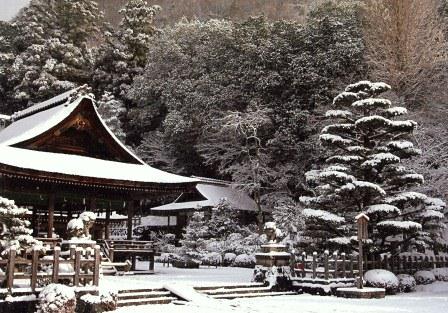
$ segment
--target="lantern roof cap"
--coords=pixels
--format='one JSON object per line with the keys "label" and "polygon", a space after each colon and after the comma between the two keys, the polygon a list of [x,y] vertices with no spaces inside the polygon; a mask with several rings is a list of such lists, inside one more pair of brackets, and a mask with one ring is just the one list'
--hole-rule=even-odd
{"label": "lantern roof cap", "polygon": [[355,218],[355,221],[357,221],[361,219],[366,219],[364,220],[369,221],[370,219],[366,214],[362,212],[363,213],[358,214]]}

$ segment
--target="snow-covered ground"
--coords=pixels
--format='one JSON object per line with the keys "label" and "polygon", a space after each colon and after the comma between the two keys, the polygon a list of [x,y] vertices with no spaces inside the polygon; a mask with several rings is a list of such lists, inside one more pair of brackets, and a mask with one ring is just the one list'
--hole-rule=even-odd
{"label": "snow-covered ground", "polygon": [[[425,286],[418,286],[417,292],[388,296],[384,299],[361,300],[355,299],[346,299],[328,296],[299,295],[231,300],[212,300],[192,302],[185,305],[178,305],[174,304],[141,306],[119,308],[115,313],[161,313],[195,313],[210,312],[275,313],[293,312],[310,313],[396,313],[406,312],[425,313],[437,313],[448,312],[448,282],[438,282]],[[229,283],[249,283],[252,275],[252,269],[234,268],[211,268],[203,267],[196,269],[163,268],[160,264],[156,264],[156,275],[148,275],[121,277],[103,277],[102,282],[103,286],[113,286],[124,288],[160,287],[164,285],[178,284],[187,286],[214,285]],[[145,269],[147,264],[141,264]]]}
{"label": "snow-covered ground", "polygon": [[[219,285],[237,283],[250,283],[252,278],[253,269],[220,267],[219,268],[203,266],[199,269],[183,269],[171,267],[164,267],[159,263],[155,263],[155,270],[156,274],[152,275],[115,276],[104,276],[100,281],[101,287],[113,286],[120,289],[152,288],[174,283],[182,283],[187,285],[196,286]],[[148,262],[139,262],[136,269],[148,270]]]}

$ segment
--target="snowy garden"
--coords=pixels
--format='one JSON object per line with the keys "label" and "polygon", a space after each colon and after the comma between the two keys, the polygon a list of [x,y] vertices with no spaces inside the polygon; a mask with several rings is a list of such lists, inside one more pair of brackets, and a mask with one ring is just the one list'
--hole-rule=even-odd
{"label": "snowy garden", "polygon": [[304,1],[289,7],[279,3],[270,7],[233,1],[232,11],[224,4],[211,8],[199,0],[187,4],[200,7],[195,17],[173,18],[178,7],[168,1],[120,0],[110,2],[87,0],[30,0],[9,20],[0,22],[0,249],[0,312],[46,313],[147,312],[281,312],[286,309],[307,312],[440,312],[448,307],[448,123],[448,95],[445,87],[448,82],[448,4],[443,0],[413,1],[377,0],[356,1]]}

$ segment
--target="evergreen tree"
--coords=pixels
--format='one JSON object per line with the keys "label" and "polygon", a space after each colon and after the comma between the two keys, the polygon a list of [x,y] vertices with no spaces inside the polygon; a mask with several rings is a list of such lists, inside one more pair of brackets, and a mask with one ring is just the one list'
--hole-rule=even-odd
{"label": "evergreen tree", "polygon": [[183,238],[180,242],[183,248],[183,252],[185,256],[191,257],[194,259],[200,260],[200,252],[204,247],[204,240],[207,236],[208,229],[206,225],[206,221],[204,217],[204,212],[195,211],[189,219],[188,223],[183,234]]}
{"label": "evergreen tree", "polygon": [[101,98],[97,103],[98,107],[98,112],[106,124],[109,128],[115,135],[120,141],[124,142],[126,136],[122,128],[122,124],[120,118],[124,113],[126,111],[122,102],[116,99],[111,93],[106,91]]}
{"label": "evergreen tree", "polygon": [[354,217],[362,211],[370,217],[369,232],[372,241],[371,252],[376,253],[390,252],[397,253],[414,249],[434,248],[441,240],[441,231],[443,227],[443,202],[429,198],[421,193],[409,191],[413,187],[423,183],[423,177],[402,165],[401,161],[418,155],[422,152],[411,142],[411,134],[417,125],[414,121],[399,119],[408,113],[405,107],[393,107],[391,101],[378,97],[391,88],[387,84],[362,81],[349,86],[332,101],[335,109],[327,111],[325,116],[333,122],[323,129],[319,139],[330,154],[326,160],[327,166],[320,170],[309,171],[306,175],[307,180],[313,188],[313,195],[299,198],[308,207],[304,211],[306,226],[304,239],[310,241],[319,247],[336,246],[348,250],[354,247],[355,234]]}
{"label": "evergreen tree", "polygon": [[26,209],[17,207],[13,200],[0,197],[0,225],[3,229],[2,230],[0,242],[0,252],[3,253],[14,247],[17,251],[22,252],[34,247],[41,249],[43,249],[41,242],[34,239],[31,235],[32,231],[29,227],[30,223],[27,219],[26,215],[31,212]]}
{"label": "evergreen tree", "polygon": [[95,1],[91,0],[34,0],[11,22],[17,33],[13,42],[15,58],[8,72],[8,84],[12,90],[7,90],[11,94],[7,101],[18,107],[22,108],[30,104],[43,100],[79,85],[89,82],[93,63],[93,53],[90,45],[102,26],[102,15],[98,9]]}
{"label": "evergreen tree", "polygon": [[124,101],[129,88],[133,81],[134,76],[141,74],[146,63],[149,46],[151,38],[155,33],[156,29],[153,24],[155,15],[161,10],[159,6],[150,6],[145,0],[131,0],[118,12],[123,16],[117,31],[109,30],[105,33],[106,42],[100,47],[95,66],[94,84],[98,90],[111,92],[116,97]]}

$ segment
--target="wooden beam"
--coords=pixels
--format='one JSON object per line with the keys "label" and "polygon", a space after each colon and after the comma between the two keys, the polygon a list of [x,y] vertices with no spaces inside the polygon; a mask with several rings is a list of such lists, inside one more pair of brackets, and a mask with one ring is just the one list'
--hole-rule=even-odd
{"label": "wooden beam", "polygon": [[134,215],[134,200],[131,200],[126,203],[127,205],[127,238],[128,240],[132,240],[133,219]]}
{"label": "wooden beam", "polygon": [[55,194],[51,193],[53,194],[49,194],[48,209],[48,221],[47,238],[52,238],[53,236],[54,218],[55,198]]}

